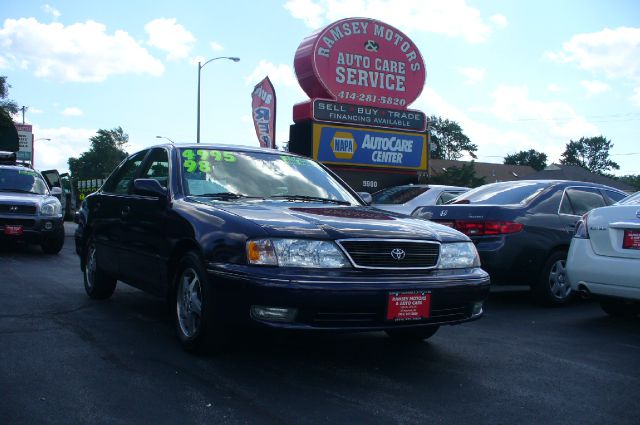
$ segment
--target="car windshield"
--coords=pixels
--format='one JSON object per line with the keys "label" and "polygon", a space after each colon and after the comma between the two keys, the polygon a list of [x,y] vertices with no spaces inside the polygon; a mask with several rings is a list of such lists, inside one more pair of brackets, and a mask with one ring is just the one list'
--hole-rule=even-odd
{"label": "car windshield", "polygon": [[616,203],[616,205],[640,205],[640,191],[623,199]]}
{"label": "car windshield", "polygon": [[396,186],[398,187],[393,187],[377,192],[372,195],[372,203],[377,204],[403,204],[426,192],[430,188],[425,186]]}
{"label": "car windshield", "polygon": [[37,172],[27,169],[4,168],[0,168],[0,192],[32,193],[42,195],[47,193],[48,189],[46,183]]}
{"label": "car windshield", "polygon": [[181,149],[180,154],[185,195],[209,197],[226,200],[230,200],[247,197],[266,198],[297,201],[323,201],[359,205],[359,201],[340,183],[314,161],[296,156],[263,152],[246,152],[206,149]]}
{"label": "car windshield", "polygon": [[486,204],[501,205],[526,204],[545,188],[550,184],[543,182],[501,182],[478,187],[467,192],[454,199],[448,203],[455,204]]}

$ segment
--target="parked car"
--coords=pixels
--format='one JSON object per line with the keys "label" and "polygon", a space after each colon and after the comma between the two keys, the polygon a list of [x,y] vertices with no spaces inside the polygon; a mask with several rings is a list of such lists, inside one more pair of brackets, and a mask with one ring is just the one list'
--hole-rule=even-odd
{"label": "parked car", "polygon": [[40,244],[43,251],[48,254],[57,254],[62,248],[64,244],[64,231],[61,204],[57,198],[61,193],[61,189],[55,187],[50,190],[40,173],[27,166],[15,164],[15,153],[0,152],[0,242],[15,241]]}
{"label": "parked car", "polygon": [[569,247],[576,224],[582,215],[593,208],[610,205],[626,196],[624,192],[600,184],[570,181],[524,180],[489,184],[470,190],[446,205],[420,207],[412,215],[450,226],[470,236],[479,251],[483,268],[489,272],[493,284],[529,284],[534,298],[546,304],[557,305],[566,303],[573,294],[565,276],[565,264]]}
{"label": "parked car", "polygon": [[573,290],[580,291],[597,299],[605,312],[613,316],[635,316],[640,314],[640,191],[632,196],[610,206],[594,209],[584,215],[580,221],[570,247],[567,262],[567,276]]}
{"label": "parked car", "polygon": [[180,146],[160,145],[135,153],[122,162],[98,191],[86,197],[78,215],[79,224],[75,236],[76,250],[81,259],[85,290],[92,299],[110,298],[119,280],[172,301],[178,338],[186,350],[221,349],[231,327],[240,324],[302,330],[386,331],[389,336],[402,340],[422,340],[434,334],[440,325],[456,324],[480,318],[489,287],[489,276],[480,266],[476,249],[467,236],[452,229],[399,214],[387,213],[363,204],[359,196],[329,170],[311,159],[277,151],[197,144]]}
{"label": "parked car", "polygon": [[410,215],[418,206],[444,204],[470,189],[465,187],[438,185],[421,185],[404,185],[387,188],[372,194],[372,205],[381,209]]}

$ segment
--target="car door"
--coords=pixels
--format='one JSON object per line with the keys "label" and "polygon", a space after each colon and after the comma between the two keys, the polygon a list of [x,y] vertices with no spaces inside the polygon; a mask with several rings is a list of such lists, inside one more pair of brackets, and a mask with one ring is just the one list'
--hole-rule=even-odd
{"label": "car door", "polygon": [[559,215],[561,223],[569,238],[573,235],[578,221],[583,215],[594,208],[596,208],[608,205],[603,196],[598,189],[592,187],[581,186],[577,187],[567,187],[564,192],[559,209]]}
{"label": "car door", "polygon": [[120,265],[120,259],[123,251],[127,249],[124,239],[122,223],[122,214],[130,197],[134,179],[139,173],[146,155],[150,151],[146,150],[133,155],[120,165],[99,191],[87,198],[87,203],[90,225],[92,229],[97,251],[96,254],[99,267],[123,280],[127,280],[126,271]]}
{"label": "car door", "polygon": [[[168,238],[165,231],[169,223],[167,202],[168,198],[162,199],[152,196],[145,196],[136,194],[134,189],[122,204],[121,225],[123,248],[120,252],[120,266],[132,284],[151,293],[164,294],[166,290],[165,283],[166,261],[170,250]],[[155,179],[166,189],[169,185],[169,166],[168,151],[163,148],[153,148],[145,161],[137,178]]]}
{"label": "car door", "polygon": [[[42,175],[50,189],[54,187],[60,187],[62,190],[61,177],[57,170],[46,170],[39,173]],[[63,215],[66,210],[67,205],[67,201],[63,190],[63,193],[59,195],[53,195],[58,198],[61,204]]]}

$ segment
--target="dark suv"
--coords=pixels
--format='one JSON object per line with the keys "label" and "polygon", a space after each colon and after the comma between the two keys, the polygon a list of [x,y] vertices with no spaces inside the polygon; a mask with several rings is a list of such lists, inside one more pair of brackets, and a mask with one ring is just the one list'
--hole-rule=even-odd
{"label": "dark suv", "polygon": [[489,275],[480,268],[474,244],[460,232],[403,215],[389,213],[364,205],[359,196],[322,165],[303,157],[277,151],[196,144],[181,146],[166,145],[146,149],[125,159],[97,192],[87,197],[81,206],[75,246],[81,259],[85,288],[90,298],[103,299],[112,295],[117,279],[168,299],[174,311],[177,334],[185,349],[220,348],[233,325],[245,324],[288,329],[361,331],[382,330],[400,340],[421,340],[432,336],[441,324],[455,324],[479,318],[489,289]]}
{"label": "dark suv", "polygon": [[61,188],[54,188],[50,190],[40,173],[26,166],[17,165],[10,159],[15,158],[15,154],[0,153],[0,242],[15,241],[40,244],[44,252],[50,254],[56,254],[62,249],[64,242],[64,231],[61,204],[55,196],[61,194]]}
{"label": "dark suv", "polygon": [[412,216],[428,219],[454,228],[468,235],[474,242],[480,254],[483,268],[488,271],[494,284],[529,284],[535,298],[544,303],[553,305],[566,303],[571,297],[571,288],[565,277],[565,263],[569,246],[577,223],[581,216],[593,208],[609,205],[625,197],[625,193],[613,188],[598,184],[573,181],[561,181],[527,180],[488,184],[474,189],[453,200],[447,205],[418,207]]}

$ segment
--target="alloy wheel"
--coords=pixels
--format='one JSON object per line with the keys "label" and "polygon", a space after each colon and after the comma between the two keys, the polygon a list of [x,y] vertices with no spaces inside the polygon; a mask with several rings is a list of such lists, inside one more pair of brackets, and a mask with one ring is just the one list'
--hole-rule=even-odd
{"label": "alloy wheel", "polygon": [[202,291],[201,282],[197,273],[193,268],[185,268],[180,276],[176,302],[178,322],[182,333],[186,338],[192,338],[198,334],[202,321]]}
{"label": "alloy wheel", "polygon": [[550,290],[552,294],[555,298],[559,300],[563,300],[570,296],[571,291],[571,287],[566,277],[566,267],[565,269],[566,261],[564,260],[557,260],[552,266],[550,270],[549,276],[549,280]]}

